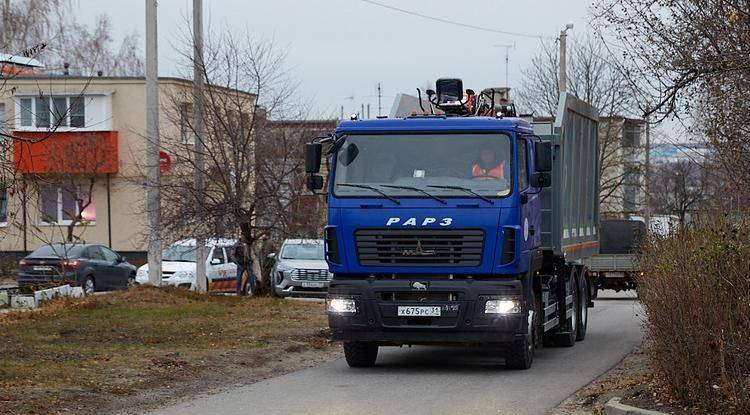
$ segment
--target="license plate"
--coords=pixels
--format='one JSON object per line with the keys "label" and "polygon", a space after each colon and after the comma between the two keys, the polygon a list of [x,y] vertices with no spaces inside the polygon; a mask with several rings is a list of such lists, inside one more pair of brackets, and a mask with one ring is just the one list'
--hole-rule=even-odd
{"label": "license plate", "polygon": [[606,275],[606,278],[625,278],[625,273],[623,272],[608,272],[604,275]]}
{"label": "license plate", "polygon": [[397,316],[420,317],[441,317],[441,306],[398,306],[397,309]]}
{"label": "license plate", "polygon": [[305,288],[322,288],[326,285],[322,282],[302,282],[302,287]]}
{"label": "license plate", "polygon": [[35,271],[51,271],[53,268],[50,266],[34,266],[33,269]]}

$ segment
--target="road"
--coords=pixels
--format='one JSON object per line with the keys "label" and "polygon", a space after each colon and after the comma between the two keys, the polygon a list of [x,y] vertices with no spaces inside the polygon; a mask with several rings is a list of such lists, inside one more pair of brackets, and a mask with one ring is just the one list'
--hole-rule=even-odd
{"label": "road", "polygon": [[489,350],[439,347],[382,348],[375,369],[350,369],[342,359],[327,364],[220,393],[203,397],[154,412],[159,415],[220,413],[225,415],[236,414],[497,414],[505,415],[544,414],[570,395],[612,367],[641,341],[641,310],[631,294],[604,292],[590,311],[587,339],[571,348],[546,348],[538,350],[532,368],[526,371],[505,370],[502,359]]}

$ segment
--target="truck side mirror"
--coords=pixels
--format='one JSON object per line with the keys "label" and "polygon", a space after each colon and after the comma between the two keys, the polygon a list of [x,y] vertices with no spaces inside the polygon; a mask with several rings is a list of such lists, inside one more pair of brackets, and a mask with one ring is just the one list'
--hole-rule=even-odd
{"label": "truck side mirror", "polygon": [[535,143],[535,170],[538,172],[550,172],[552,169],[552,147],[551,142],[547,141],[539,141]]}
{"label": "truck side mirror", "polygon": [[550,187],[552,183],[551,181],[551,177],[550,173],[546,172],[536,172],[531,175],[530,183],[534,187],[539,188],[543,188]]}
{"label": "truck side mirror", "polygon": [[321,163],[322,155],[322,143],[307,143],[305,147],[305,168],[306,172],[311,174],[319,172]]}
{"label": "truck side mirror", "polygon": [[307,188],[311,191],[322,190],[324,182],[322,176],[317,174],[309,174],[306,179],[306,184]]}

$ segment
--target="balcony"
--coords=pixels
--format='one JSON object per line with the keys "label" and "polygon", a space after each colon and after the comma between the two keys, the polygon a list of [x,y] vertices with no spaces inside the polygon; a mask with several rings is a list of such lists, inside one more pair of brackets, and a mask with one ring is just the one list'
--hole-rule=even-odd
{"label": "balcony", "polygon": [[14,131],[14,167],[17,172],[28,174],[99,174],[118,173],[118,133],[114,131],[76,132],[36,132]]}

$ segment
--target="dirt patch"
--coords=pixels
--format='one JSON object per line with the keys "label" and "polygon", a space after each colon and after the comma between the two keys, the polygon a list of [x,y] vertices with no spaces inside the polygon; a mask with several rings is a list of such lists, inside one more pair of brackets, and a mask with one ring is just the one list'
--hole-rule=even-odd
{"label": "dirt patch", "polygon": [[331,360],[340,356],[338,346],[329,344],[326,319],[322,304],[266,298],[245,298],[197,295],[183,290],[141,287],[105,296],[57,300],[35,313],[11,313],[0,316],[0,414],[55,413],[140,413],[148,409],[254,382]]}
{"label": "dirt patch", "polygon": [[646,409],[677,415],[708,415],[708,412],[703,412],[696,408],[680,407],[662,385],[665,384],[654,373],[650,367],[648,358],[643,347],[638,347],[615,367],[572,395],[560,404],[551,414],[558,415],[573,415],[592,414],[599,415],[603,413],[604,406],[612,397],[622,397],[622,403]]}

